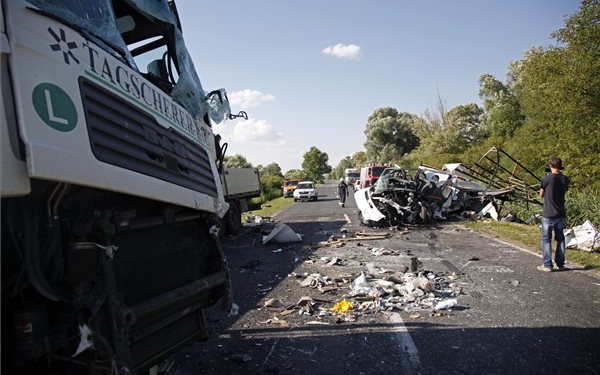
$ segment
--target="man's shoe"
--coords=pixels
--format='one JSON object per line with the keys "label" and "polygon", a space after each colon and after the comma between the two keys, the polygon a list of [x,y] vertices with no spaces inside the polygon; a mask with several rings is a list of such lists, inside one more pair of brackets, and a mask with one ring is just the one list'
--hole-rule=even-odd
{"label": "man's shoe", "polygon": [[569,270],[569,268],[565,266],[558,266],[557,269],[558,267],[558,271],[564,271]]}
{"label": "man's shoe", "polygon": [[539,266],[538,265],[537,269],[544,272],[551,272],[552,270],[552,269],[547,267],[543,265]]}

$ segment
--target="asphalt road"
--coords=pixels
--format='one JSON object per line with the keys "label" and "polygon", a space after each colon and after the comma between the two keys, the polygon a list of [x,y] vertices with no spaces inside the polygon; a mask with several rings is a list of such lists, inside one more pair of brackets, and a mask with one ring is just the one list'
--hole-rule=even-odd
{"label": "asphalt road", "polygon": [[[542,262],[538,255],[466,229],[456,222],[439,222],[426,226],[374,229],[359,225],[354,199],[350,196],[344,209],[337,204],[333,184],[320,186],[318,202],[297,202],[274,218],[302,236],[302,243],[262,243],[262,238],[274,228],[275,221],[246,227],[238,237],[224,239],[224,246],[230,265],[237,311],[224,312],[216,308],[210,310],[211,335],[208,341],[194,344],[175,356],[169,364],[168,374],[511,374],[600,374],[600,277],[591,271],[575,268],[562,272],[543,273],[535,269]],[[413,257],[418,258],[418,274],[428,277],[435,290],[411,301],[387,300],[382,296],[355,298],[351,283],[364,273],[371,285],[379,280],[407,277]],[[320,289],[302,285],[308,275],[316,273],[333,282]],[[346,314],[331,313],[332,308],[346,297],[355,307]],[[457,302],[450,310],[434,310],[426,297],[437,296],[434,302]],[[383,239],[356,239],[353,234],[366,231],[370,235],[390,235]],[[333,235],[348,236],[333,246],[323,244]],[[310,297],[312,304],[305,304],[302,297]]]}

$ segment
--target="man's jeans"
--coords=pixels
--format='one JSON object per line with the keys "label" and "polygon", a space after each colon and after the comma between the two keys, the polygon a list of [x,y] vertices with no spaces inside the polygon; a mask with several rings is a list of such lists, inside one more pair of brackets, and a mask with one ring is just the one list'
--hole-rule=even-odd
{"label": "man's jeans", "polygon": [[557,267],[563,267],[565,260],[565,238],[563,233],[566,220],[566,218],[556,218],[552,219],[548,218],[542,218],[542,250],[543,262],[545,267],[552,268],[552,232],[554,231],[555,239],[557,243],[555,255],[555,263]]}

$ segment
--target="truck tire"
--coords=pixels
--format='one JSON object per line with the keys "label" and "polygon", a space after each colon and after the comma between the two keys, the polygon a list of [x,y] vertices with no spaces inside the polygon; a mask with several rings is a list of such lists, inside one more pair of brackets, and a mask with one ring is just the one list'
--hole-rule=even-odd
{"label": "truck tire", "polygon": [[239,205],[237,201],[231,201],[227,203],[230,205],[229,209],[225,215],[224,220],[225,228],[225,232],[230,235],[234,235],[240,232],[242,227],[241,216],[241,211]]}

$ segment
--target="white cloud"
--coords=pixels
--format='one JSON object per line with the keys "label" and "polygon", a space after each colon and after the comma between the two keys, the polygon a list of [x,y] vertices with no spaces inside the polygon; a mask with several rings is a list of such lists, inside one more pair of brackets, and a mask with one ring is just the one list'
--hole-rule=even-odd
{"label": "white cloud", "polygon": [[255,143],[260,142],[277,142],[282,139],[282,135],[274,130],[272,125],[265,120],[258,120],[251,118],[247,120],[238,120],[234,122],[226,122],[215,126],[215,132],[221,134],[223,140],[227,142],[235,141],[238,142],[251,142]]}
{"label": "white cloud", "polygon": [[215,125],[214,132],[220,134],[222,138],[222,143],[227,141],[228,145],[226,153],[229,156],[238,154],[243,156],[255,166],[260,164],[265,165],[275,162],[279,164],[284,171],[294,168],[298,168],[298,161],[297,156],[289,152],[289,146],[290,142],[284,138],[283,134],[274,130],[272,126],[265,120],[257,120],[251,118],[247,120],[240,120],[232,122],[227,122]]}
{"label": "white cloud", "polygon": [[246,121],[239,121],[235,124],[234,133],[234,139],[240,141],[263,141],[272,138],[273,134],[273,129],[271,125],[266,122],[266,120],[261,120],[249,119]]}
{"label": "white cloud", "polygon": [[254,108],[259,106],[262,102],[275,100],[275,97],[271,94],[266,94],[256,90],[246,89],[240,91],[236,91],[229,94],[228,95],[229,100],[233,108],[240,108],[243,110],[250,108]]}
{"label": "white cloud", "polygon": [[323,49],[322,53],[327,55],[331,55],[339,58],[351,60],[359,60],[362,55],[361,51],[361,47],[357,45],[351,44],[343,45],[345,44],[335,44],[337,45],[327,47]]}

